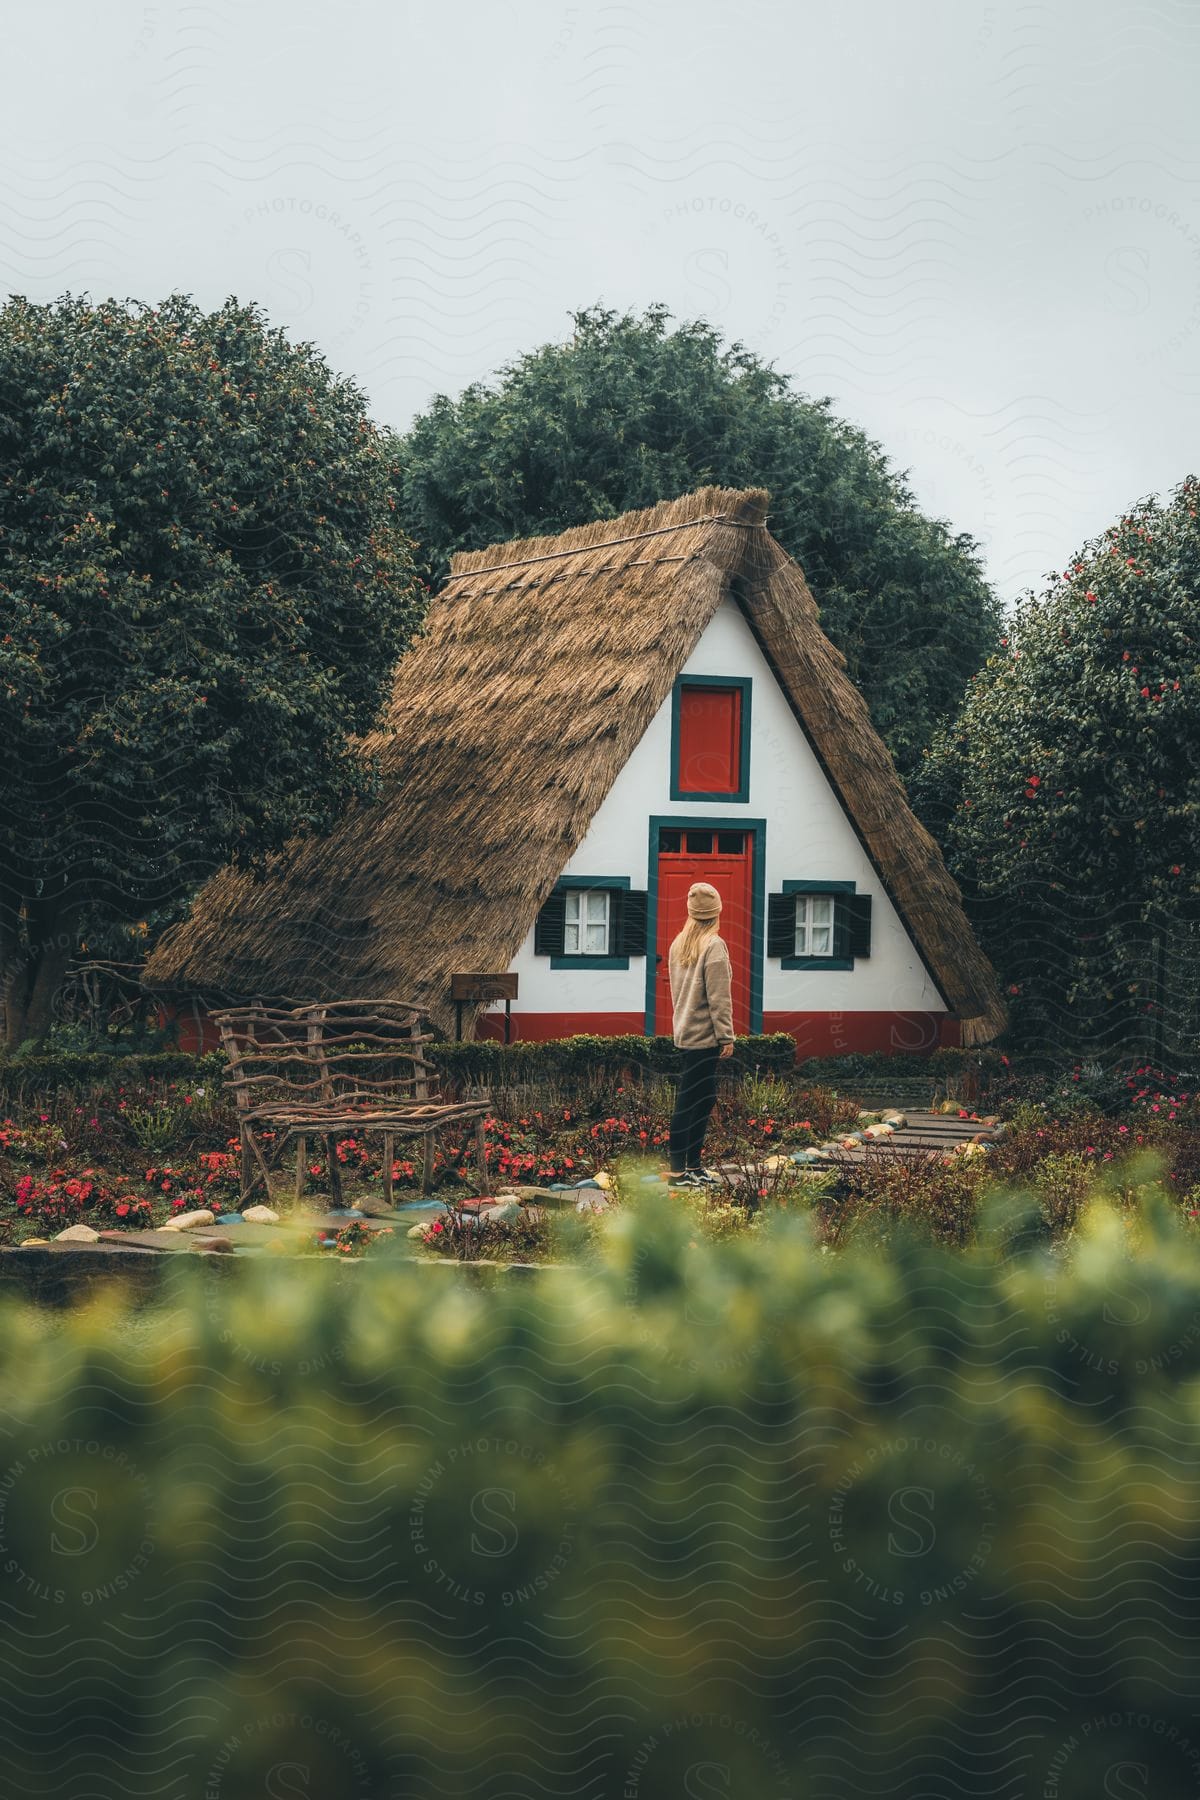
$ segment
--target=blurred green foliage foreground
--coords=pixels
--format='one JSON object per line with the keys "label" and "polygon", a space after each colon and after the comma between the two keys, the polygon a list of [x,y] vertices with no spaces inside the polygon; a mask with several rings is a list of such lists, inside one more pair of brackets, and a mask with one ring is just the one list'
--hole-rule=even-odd
{"label": "blurred green foliage foreground", "polygon": [[5,1793],[219,1800],[579,1796],[581,1800],[798,1797],[1187,1796],[1200,1792],[1198,1601],[1200,1253],[1153,1195],[1134,1222],[1094,1209],[1074,1236],[1069,1263],[1043,1249],[1017,1201],[993,1201],[977,1248],[955,1253],[909,1243],[822,1254],[793,1217],[717,1245],[694,1237],[687,1216],[658,1200],[621,1210],[589,1265],[479,1279],[456,1267],[246,1265],[220,1279],[175,1267],[166,1301],[136,1312],[118,1297],[63,1316],[5,1303],[0,1318],[6,1369],[0,1471]]}

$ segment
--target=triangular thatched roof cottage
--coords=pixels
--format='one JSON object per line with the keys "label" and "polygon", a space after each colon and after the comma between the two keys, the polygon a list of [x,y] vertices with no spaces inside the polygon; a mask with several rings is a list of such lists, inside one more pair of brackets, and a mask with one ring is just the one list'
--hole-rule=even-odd
{"label": "triangular thatched roof cottage", "polygon": [[985,1042],[1004,1026],[1004,1007],[936,844],[911,812],[891,760],[819,619],[802,571],[766,530],[767,493],[707,488],[670,503],[570,531],[456,556],[422,638],[398,666],[387,726],[366,741],[383,759],[386,797],[273,865],[262,882],[226,869],[205,887],[190,920],[166,936],[148,964],[147,980],[164,988],[237,994],[416,999],[448,1028],[452,973],[516,971],[515,1034],[670,1030],[659,955],[679,923],[688,883],[708,878],[724,895],[723,931],[734,959],[738,1030],[793,1030],[802,1054]]}

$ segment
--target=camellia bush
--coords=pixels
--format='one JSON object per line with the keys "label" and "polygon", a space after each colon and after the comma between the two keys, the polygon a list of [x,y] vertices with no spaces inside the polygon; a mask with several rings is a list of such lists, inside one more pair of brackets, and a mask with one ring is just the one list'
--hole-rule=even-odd
{"label": "camellia bush", "polygon": [[425,601],[395,509],[392,440],[369,421],[361,391],[335,375],[311,345],[295,345],[234,299],[208,315],[177,293],[159,307],[71,298],[40,306],[18,296],[0,310],[0,977],[8,1047],[44,1040],[60,979],[84,935],[178,906],[224,860],[254,863],[298,833],[328,827],[353,796],[372,792],[372,770],[348,740],[372,726],[388,694],[394,663],[420,622]]}
{"label": "camellia bush", "polygon": [[1044,594],[1024,600],[1000,650],[972,682],[957,723],[934,743],[915,788],[918,807],[942,840],[980,934],[1005,980],[1017,1040],[1059,1055],[1068,1050],[1107,1055],[1116,1050],[1190,1059],[1200,1032],[1200,485],[1190,477],[1164,502],[1146,499],[1082,551]]}
{"label": "camellia bush", "polygon": [[848,1800],[1013,1793],[1079,1800],[1139,1791],[1184,1797],[1197,1787],[1196,1648],[1191,1616],[1200,1547],[1200,1251],[1152,1197],[1132,1223],[1093,1207],[1067,1261],[1026,1245],[1022,1200],[996,1202],[975,1249],[948,1254],[893,1234],[885,1250],[821,1254],[795,1218],[709,1243],[685,1206],[648,1200],[613,1215],[589,1268],[491,1276],[405,1265],[405,1243],[353,1267],[281,1260],[163,1258],[164,1304],[127,1310],[116,1297],[52,1318],[7,1295],[1,1309],[0,1562],[11,1678],[0,1691],[7,1782],[13,1794],[153,1797],[561,1795],[587,1800],[703,1794]]}

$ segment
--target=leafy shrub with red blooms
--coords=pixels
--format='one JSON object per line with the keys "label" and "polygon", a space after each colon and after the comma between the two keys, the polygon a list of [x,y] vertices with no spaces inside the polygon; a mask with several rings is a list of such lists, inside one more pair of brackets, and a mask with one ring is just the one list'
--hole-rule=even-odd
{"label": "leafy shrub with red blooms", "polygon": [[78,1175],[70,1175],[62,1170],[53,1170],[48,1179],[41,1179],[30,1173],[21,1176],[15,1184],[15,1206],[19,1220],[36,1225],[42,1231],[57,1231],[83,1221],[84,1214],[98,1200],[101,1190],[93,1171],[89,1169]]}
{"label": "leafy shrub with red blooms", "polygon": [[96,1215],[91,1222],[99,1226],[102,1220],[113,1228],[150,1229],[154,1224],[153,1204],[149,1199],[119,1190],[111,1193],[104,1192],[98,1201],[95,1210]]}
{"label": "leafy shrub with red blooms", "polygon": [[205,1188],[193,1185],[176,1190],[172,1196],[171,1205],[172,1214],[203,1209],[211,1210],[217,1216],[224,1210],[226,1203]]}
{"label": "leafy shrub with red blooms", "polygon": [[1194,1115],[1110,1117],[1102,1114],[1078,1112],[1063,1118],[1043,1117],[1009,1133],[987,1154],[988,1175],[1001,1185],[1036,1184],[1041,1167],[1050,1159],[1073,1158],[1102,1170],[1129,1157],[1149,1153],[1159,1161],[1164,1189],[1182,1201],[1200,1185],[1200,1119]]}
{"label": "leafy shrub with red blooms", "polygon": [[352,1137],[348,1137],[335,1142],[335,1155],[340,1166],[349,1170],[366,1170],[372,1159],[366,1142]]}
{"label": "leafy shrub with red blooms", "polygon": [[201,1152],[198,1158],[201,1174],[201,1184],[208,1198],[205,1203],[210,1205],[213,1189],[218,1193],[226,1189],[238,1190],[240,1177],[239,1159],[232,1151]]}
{"label": "leafy shrub with red blooms", "polygon": [[593,1168],[607,1167],[620,1156],[630,1153],[648,1155],[656,1150],[665,1152],[669,1144],[669,1121],[664,1115],[643,1111],[608,1116],[592,1125],[588,1134],[590,1142],[589,1150]]}
{"label": "leafy shrub with red blooms", "polygon": [[316,1233],[312,1240],[312,1248],[319,1253],[350,1258],[360,1257],[377,1248],[385,1241],[394,1237],[393,1227],[370,1227],[360,1221],[354,1221],[333,1235],[332,1243],[328,1242],[330,1234],[324,1231]]}
{"label": "leafy shrub with red blooms", "polygon": [[153,1165],[145,1170],[144,1177],[145,1183],[164,1196],[171,1196],[178,1193],[182,1184],[186,1184],[187,1178],[185,1171],[171,1165],[157,1166]]}
{"label": "leafy shrub with red blooms", "polygon": [[1166,1026],[1181,1044],[1195,1041],[1200,1023],[1200,862],[1197,858],[1200,782],[1200,482],[1189,476],[1166,501],[1143,500],[1075,557],[1043,595],[1023,600],[1008,636],[969,687],[958,721],[936,740],[912,789],[918,811],[938,836],[1007,993],[1016,1037],[1050,1059],[1087,1049],[1099,1055],[1151,1045],[1163,1007]]}
{"label": "leafy shrub with red blooms", "polygon": [[443,1214],[431,1222],[419,1240],[428,1248],[464,1260],[483,1258],[520,1259],[544,1249],[549,1229],[544,1221],[527,1216],[510,1221],[480,1225],[474,1216],[450,1204]]}

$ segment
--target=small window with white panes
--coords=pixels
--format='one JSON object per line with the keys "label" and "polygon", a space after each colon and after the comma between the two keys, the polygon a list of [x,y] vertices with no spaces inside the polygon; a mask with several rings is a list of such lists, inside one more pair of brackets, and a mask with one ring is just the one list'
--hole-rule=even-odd
{"label": "small window with white panes", "polygon": [[609,951],[610,925],[610,893],[606,890],[571,889],[566,891],[563,934],[563,954],[568,955],[607,955]]}
{"label": "small window with white panes", "polygon": [[795,955],[813,957],[832,956],[834,952],[834,897],[830,894],[809,893],[796,895],[795,934]]}

